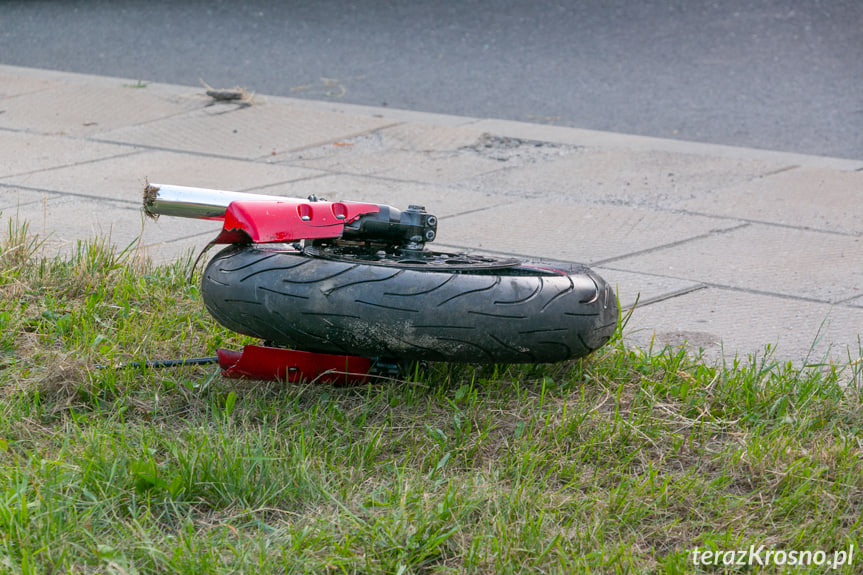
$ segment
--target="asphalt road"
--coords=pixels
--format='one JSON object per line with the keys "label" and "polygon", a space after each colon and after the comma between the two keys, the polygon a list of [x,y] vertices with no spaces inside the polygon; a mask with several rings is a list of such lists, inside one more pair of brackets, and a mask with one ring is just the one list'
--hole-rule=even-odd
{"label": "asphalt road", "polygon": [[439,0],[432,2],[386,0],[202,1],[4,1],[0,1],[0,63],[191,85],[202,79],[215,88],[239,85],[256,92],[481,117],[500,118],[627,133],[859,159],[863,157],[863,3],[859,0],[728,0],[723,2],[642,0]]}

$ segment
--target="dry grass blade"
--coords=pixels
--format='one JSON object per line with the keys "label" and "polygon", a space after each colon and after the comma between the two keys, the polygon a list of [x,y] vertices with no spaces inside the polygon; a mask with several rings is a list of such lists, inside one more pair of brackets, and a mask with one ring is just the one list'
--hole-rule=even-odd
{"label": "dry grass blade", "polygon": [[8,220],[6,235],[0,245],[0,264],[4,269],[6,274],[12,273],[30,264],[37,253],[44,244],[45,240],[36,235],[31,233],[29,223],[20,221],[17,216]]}

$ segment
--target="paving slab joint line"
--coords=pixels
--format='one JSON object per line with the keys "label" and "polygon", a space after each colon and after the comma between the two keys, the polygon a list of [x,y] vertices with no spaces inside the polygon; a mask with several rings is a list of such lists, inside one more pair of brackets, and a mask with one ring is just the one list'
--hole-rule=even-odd
{"label": "paving slab joint line", "polygon": [[[310,144],[305,145],[280,152],[279,155],[296,153],[319,147],[325,146],[335,141],[339,141],[348,140],[361,137],[375,133],[381,130],[399,126],[406,123],[402,121],[396,121],[389,124],[356,132],[346,135],[337,137],[339,139],[329,139]],[[259,161],[274,157],[271,155],[264,155],[252,158],[253,161]]]}
{"label": "paving slab joint line", "polygon": [[[78,198],[106,203],[124,204],[118,209],[129,209],[125,205],[140,207],[141,203],[138,199],[133,201],[121,198],[107,198],[103,196],[97,196],[72,192],[67,192],[43,188],[33,187],[17,184],[12,184],[0,182],[0,187],[15,190],[21,190],[55,195],[54,199],[58,199],[63,197]],[[29,204],[35,203],[33,202],[26,202]]]}
{"label": "paving slab joint line", "polygon": [[843,307],[860,307],[856,305],[847,306],[848,303],[858,299],[861,297],[861,294],[856,294],[854,295],[834,302],[835,305],[840,305]]}
{"label": "paving slab joint line", "polygon": [[[157,151],[218,159],[225,159],[261,163],[265,160],[274,158],[271,154],[251,157],[230,155],[152,145],[138,142],[134,143],[102,137],[87,138],[87,141],[106,144],[132,146],[146,150]],[[325,146],[334,140],[324,140],[280,152],[280,155],[296,153],[315,148]],[[349,134],[339,139],[349,139],[363,136],[374,132],[379,128],[375,128]],[[397,126],[404,122],[396,122],[386,126]],[[290,165],[289,161],[284,165]]]}
{"label": "paving slab joint line", "polygon": [[[796,301],[826,305],[832,308],[855,308],[858,306],[847,305],[844,300],[837,302],[810,297],[769,291],[752,288],[728,285],[709,282],[703,282],[705,287],[715,289],[768,297]],[[687,278],[675,278],[672,279],[687,280]],[[696,281],[690,279],[687,281]]]}
{"label": "paving slab joint line", "polygon": [[201,232],[196,233],[163,241],[157,241],[150,243],[142,244],[142,247],[146,248],[165,245],[170,245],[168,244],[192,240],[201,240],[202,244],[201,249],[208,246],[210,241],[216,237],[220,230],[215,227],[213,231]]}
{"label": "paving slab joint line", "polygon": [[[50,90],[54,88],[52,85],[43,87],[27,91],[3,96],[1,100],[11,100],[23,97],[27,97],[46,91]],[[0,110],[0,114],[6,111],[4,110]]]}
{"label": "paving slab joint line", "polygon": [[650,305],[672,299],[711,287],[707,284],[701,284],[684,288],[683,288],[644,300],[638,300],[629,305],[621,306],[624,311],[636,310]]}
{"label": "paving slab joint line", "polygon": [[739,221],[744,223],[758,225],[818,233],[848,237],[858,237],[863,236],[863,231],[859,232],[834,230],[802,225],[788,224],[774,221],[755,219],[745,217],[720,215],[692,210],[675,208],[669,209],[657,208],[657,211],[675,214],[681,214],[702,217],[710,219]]}
{"label": "paving slab joint line", "polygon": [[108,139],[102,138],[90,138],[88,141],[107,144],[132,146],[149,151],[157,151],[178,154],[183,154],[191,156],[197,156],[216,159],[234,160],[252,162],[257,162],[257,160],[246,157],[194,151],[137,143],[133,143]]}
{"label": "paving slab joint line", "polygon": [[708,232],[673,242],[617,256],[600,260],[590,262],[590,266],[602,266],[608,263],[620,260],[652,253],[658,251],[679,246],[689,242],[735,231],[751,226],[749,222],[744,222],[739,225],[724,229],[719,230],[715,229]]}
{"label": "paving slab joint line", "polygon": [[468,215],[491,210],[519,203],[523,200],[516,199],[508,202],[486,206],[444,216],[439,216],[438,219],[442,221],[457,217]]}
{"label": "paving slab joint line", "polygon": [[[284,180],[272,183],[260,184],[255,186],[243,188],[237,188],[228,191],[232,191],[246,193],[262,193],[261,190],[276,188],[289,187],[293,184],[297,184],[312,181],[318,179],[323,179],[328,178],[331,174],[323,172],[288,180]],[[264,195],[274,195],[272,194],[268,194],[264,193]],[[295,197],[293,196],[284,196],[287,197]],[[257,163],[253,161],[250,163]]]}
{"label": "paving slab joint line", "polygon": [[[144,152],[144,150],[139,149],[135,149],[127,152],[119,153],[115,155],[95,158],[73,162],[66,164],[37,169],[26,172],[22,172],[14,174],[5,175],[0,178],[2,180],[18,177],[30,176],[35,174],[65,169],[72,167],[81,166],[106,161],[114,160],[126,157],[134,156]],[[0,182],[0,185],[7,185],[4,183]]]}
{"label": "paving slab joint line", "polygon": [[[143,127],[153,123],[165,121],[193,113],[202,110],[205,106],[204,107],[188,110],[184,110],[158,117],[149,119],[134,123],[125,124],[121,127],[124,129],[139,127]],[[102,133],[108,133],[120,128],[114,128],[112,129],[104,130],[100,132],[94,132],[94,136]],[[130,145],[127,141],[126,145]]]}
{"label": "paving slab joint line", "polygon": [[[24,129],[15,128],[0,126],[0,132],[2,132],[50,138],[61,138],[65,140],[72,141],[99,143],[108,143],[119,147],[134,148],[138,148],[142,149],[147,147],[141,145],[127,142],[117,141],[110,141],[99,139],[98,136],[107,132],[96,133],[86,136],[63,133],[53,133],[33,130],[24,128]],[[0,113],[4,112],[0,109]]]}
{"label": "paving slab joint line", "polygon": [[[367,179],[380,180],[386,182],[402,184],[414,184],[422,186],[430,186],[429,180],[399,178],[388,176],[382,173],[361,174],[355,172],[339,170],[332,170],[325,167],[319,167],[307,168],[323,172],[322,177],[337,176],[354,177]],[[295,164],[292,162],[285,162],[278,165],[297,167],[303,167],[303,164]],[[456,184],[451,183],[447,184],[438,184],[451,188]],[[452,215],[446,217],[452,217]]]}
{"label": "paving slab joint line", "polygon": [[771,171],[753,176],[748,182],[754,181],[754,180],[767,178],[776,175],[786,172],[802,168],[802,166],[798,164],[794,164],[786,166]]}
{"label": "paving slab joint line", "polygon": [[[659,301],[652,298],[647,302],[652,304],[662,300],[680,296],[706,288],[778,298],[782,299],[827,305],[835,307],[860,309],[861,305],[848,304],[861,297],[861,293],[836,301],[832,301],[803,296],[761,290],[753,288],[736,286],[711,282],[707,282],[691,278],[647,272],[612,266],[600,266],[606,269],[616,272],[633,273],[657,278],[693,282],[697,282],[699,285],[686,288],[670,293],[668,297],[658,295]],[[593,264],[589,264],[593,267],[601,267]],[[640,301],[638,307],[643,306]]]}

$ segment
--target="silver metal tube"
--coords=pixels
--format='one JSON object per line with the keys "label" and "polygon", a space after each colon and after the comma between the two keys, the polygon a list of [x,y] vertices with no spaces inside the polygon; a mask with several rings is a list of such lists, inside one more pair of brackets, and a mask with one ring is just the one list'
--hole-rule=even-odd
{"label": "silver metal tube", "polygon": [[144,192],[143,207],[145,213],[155,218],[161,215],[175,216],[191,218],[210,219],[223,217],[229,204],[234,201],[285,201],[294,199],[280,196],[276,196],[172,185],[154,184],[148,184]]}

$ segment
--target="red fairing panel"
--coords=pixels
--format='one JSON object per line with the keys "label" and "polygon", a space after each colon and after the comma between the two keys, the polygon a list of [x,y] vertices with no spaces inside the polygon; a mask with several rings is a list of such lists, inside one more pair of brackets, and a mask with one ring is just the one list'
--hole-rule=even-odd
{"label": "red fairing panel", "polygon": [[274,380],[291,382],[310,381],[317,383],[342,384],[367,383],[372,360],[362,357],[324,354],[251,345],[246,345],[242,352],[218,349],[217,353],[222,375],[227,378],[244,378],[258,380]]}
{"label": "red fairing panel", "polygon": [[352,202],[332,202],[320,201],[312,202],[287,200],[285,201],[240,201],[230,203],[225,213],[223,229],[214,243],[269,243],[288,242],[306,239],[316,239],[337,238],[341,236],[345,224],[364,214],[378,212],[381,208],[376,204]]}

